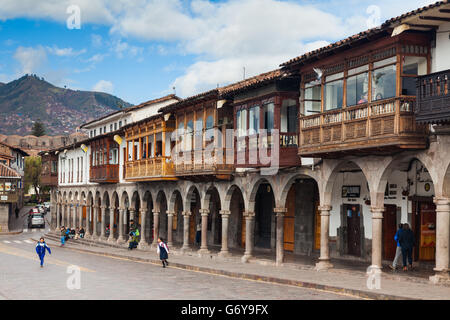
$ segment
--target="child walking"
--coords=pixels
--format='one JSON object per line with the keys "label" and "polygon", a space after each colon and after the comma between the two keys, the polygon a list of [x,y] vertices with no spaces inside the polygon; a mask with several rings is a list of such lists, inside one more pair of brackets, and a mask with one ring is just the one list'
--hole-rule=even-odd
{"label": "child walking", "polygon": [[43,268],[45,253],[46,255],[46,249],[51,255],[51,251],[47,244],[45,242],[44,237],[41,237],[39,241],[36,246],[36,253],[38,254],[40,261],[40,267]]}
{"label": "child walking", "polygon": [[163,267],[164,268],[169,265],[168,260],[167,262],[169,252],[169,248],[168,247],[161,237],[159,237],[158,240],[157,252],[160,256],[160,260],[162,261]]}

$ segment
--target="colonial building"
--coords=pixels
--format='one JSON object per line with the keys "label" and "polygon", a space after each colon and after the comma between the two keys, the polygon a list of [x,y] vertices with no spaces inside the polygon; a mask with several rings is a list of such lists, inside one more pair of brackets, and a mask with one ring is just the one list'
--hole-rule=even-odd
{"label": "colonial building", "polygon": [[[146,113],[139,106],[124,110],[82,126],[90,131],[90,138],[65,149],[58,149],[58,185],[52,194],[57,225],[86,226],[88,237],[121,245],[125,243],[131,219],[141,228],[140,249],[145,250],[161,236],[186,253],[197,249],[199,254],[216,252],[223,258],[237,252],[245,262],[262,254],[272,256],[277,264],[282,264],[287,256],[305,255],[318,257],[317,270],[333,268],[332,259],[368,262],[375,271],[392,261],[397,246],[393,238],[399,223],[409,223],[416,236],[415,259],[421,267],[434,266],[434,281],[448,281],[450,196],[448,124],[450,120],[448,82],[450,4],[445,0],[387,21],[380,26],[295,58],[282,64],[280,69],[180,100],[174,97],[165,100],[166,104]],[[109,224],[112,229],[107,239],[104,228]],[[201,229],[201,241],[195,238],[196,229]]]}
{"label": "colonial building", "polygon": [[23,206],[24,187],[24,157],[28,156],[28,154],[20,149],[8,145],[0,142],[0,232],[9,232],[9,223],[11,215],[13,215],[16,209],[20,210]]}

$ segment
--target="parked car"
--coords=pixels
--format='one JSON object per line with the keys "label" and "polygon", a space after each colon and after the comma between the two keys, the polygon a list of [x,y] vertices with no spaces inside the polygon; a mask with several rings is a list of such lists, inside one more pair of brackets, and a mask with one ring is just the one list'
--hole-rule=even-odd
{"label": "parked car", "polygon": [[46,210],[46,212],[49,212],[50,210],[50,202],[44,202],[43,205]]}
{"label": "parked car", "polygon": [[34,214],[40,214],[40,212],[38,208],[35,207],[29,210],[29,214],[30,216]]}
{"label": "parked car", "polygon": [[40,204],[35,207],[39,210],[39,212],[42,214],[46,214],[46,207],[45,209],[44,205]]}
{"label": "parked car", "polygon": [[45,227],[45,222],[44,217],[42,214],[38,213],[39,214],[33,214],[29,216],[28,225],[28,226],[30,229],[36,226],[40,226],[38,227],[43,228]]}

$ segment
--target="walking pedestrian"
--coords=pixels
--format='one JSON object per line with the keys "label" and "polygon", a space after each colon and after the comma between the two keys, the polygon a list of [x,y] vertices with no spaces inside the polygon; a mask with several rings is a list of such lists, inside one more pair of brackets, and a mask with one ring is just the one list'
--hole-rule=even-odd
{"label": "walking pedestrian", "polygon": [[160,260],[162,261],[163,268],[166,268],[169,264],[167,260],[168,259],[169,249],[167,245],[163,240],[163,238],[159,237],[158,240],[157,252],[160,256]]}
{"label": "walking pedestrian", "polygon": [[46,249],[51,255],[51,251],[47,244],[45,242],[44,236],[43,238],[42,236],[36,246],[36,253],[38,254],[40,261],[40,267],[43,268],[45,253],[46,255]]}
{"label": "walking pedestrian", "polygon": [[196,228],[196,244],[199,245],[200,245],[201,239],[201,232],[202,226],[200,222],[198,222]]}
{"label": "walking pedestrian", "polygon": [[407,260],[408,258],[409,268],[411,271],[412,267],[412,254],[413,248],[415,245],[415,240],[413,231],[410,229],[408,224],[404,224],[401,232],[399,238],[399,242],[401,247],[403,259],[403,271],[407,271],[408,270],[407,265]]}
{"label": "walking pedestrian", "polygon": [[66,235],[66,231],[64,226],[62,226],[60,230],[60,234],[61,238],[60,237],[61,242],[61,246],[64,246],[65,244]]}
{"label": "walking pedestrian", "polygon": [[391,269],[396,270],[398,264],[402,255],[402,252],[399,240],[400,235],[403,229],[402,230],[403,225],[400,223],[398,227],[399,227],[394,237],[395,242],[396,240],[397,245],[396,250],[395,257],[393,261],[392,265],[390,265]]}

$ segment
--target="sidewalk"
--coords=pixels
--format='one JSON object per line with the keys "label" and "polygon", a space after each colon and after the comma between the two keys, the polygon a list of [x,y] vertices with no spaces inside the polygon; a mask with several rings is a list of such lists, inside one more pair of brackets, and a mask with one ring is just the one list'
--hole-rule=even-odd
{"label": "sidewalk", "polygon": [[[311,266],[291,264],[285,264],[279,267],[259,261],[244,264],[238,259],[223,259],[213,254],[200,257],[196,252],[181,254],[179,250],[175,248],[170,256],[170,267],[181,268],[187,270],[237,278],[310,288],[349,295],[369,299],[417,299],[438,300],[443,299],[450,300],[450,287],[433,285],[425,281],[411,281],[407,278],[396,278],[384,272],[381,277],[381,289],[377,290],[368,289],[367,284],[368,277],[365,272],[358,271],[337,269],[321,272],[314,271]],[[102,244],[87,239],[85,240],[71,240],[66,243],[66,249],[118,258],[123,258],[136,261],[161,265],[155,249],[129,251],[124,247],[120,247],[116,245]],[[59,237],[53,233],[45,235],[50,240],[59,245]]]}
{"label": "sidewalk", "polygon": [[28,206],[24,206],[20,211],[17,219],[15,215],[15,214],[10,215],[8,223],[8,226],[9,232],[0,232],[0,235],[12,235],[19,234],[23,232],[23,225],[25,217],[28,213],[29,211],[32,207]]}

